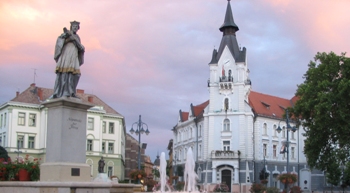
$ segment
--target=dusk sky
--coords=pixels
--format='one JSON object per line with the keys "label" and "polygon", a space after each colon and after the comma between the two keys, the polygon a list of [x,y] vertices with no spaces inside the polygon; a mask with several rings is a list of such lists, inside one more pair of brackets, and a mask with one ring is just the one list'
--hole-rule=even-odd
{"label": "dusk sky", "polygon": [[[34,80],[34,68],[36,72],[35,82],[38,87],[53,88],[55,77],[55,63],[53,56],[56,39],[62,32],[63,27],[69,28],[71,20],[80,21],[80,29],[78,33],[85,48],[85,63],[81,68],[82,74],[78,86],[87,93],[96,95],[125,117],[127,133],[140,114],[150,130],[150,135],[141,135],[141,142],[148,144],[146,154],[150,155],[153,163],[158,153],[165,152],[169,141],[172,137],[172,129],[178,122],[179,110],[188,111],[191,103],[197,105],[209,99],[207,84],[209,76],[209,65],[213,49],[219,47],[222,35],[219,28],[223,23],[228,0],[73,0],[0,0],[0,7],[0,105],[15,97],[16,91],[24,92]],[[239,46],[247,48],[248,66],[252,83],[252,90],[289,99],[294,95],[298,84],[301,84],[309,62],[317,52],[334,52],[338,54],[350,51],[350,0],[231,0],[231,5],[235,22],[240,30],[236,33]]]}

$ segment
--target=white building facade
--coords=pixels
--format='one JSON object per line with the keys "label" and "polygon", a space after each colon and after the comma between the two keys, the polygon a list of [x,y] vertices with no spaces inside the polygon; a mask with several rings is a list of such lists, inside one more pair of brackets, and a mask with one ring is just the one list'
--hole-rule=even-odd
{"label": "white building facade", "polygon": [[[196,171],[199,177],[198,181],[202,188],[211,191],[217,183],[226,183],[229,187],[231,192],[248,192],[253,182],[260,182],[259,174],[264,167],[269,174],[267,186],[283,189],[284,185],[276,179],[279,174],[288,172],[298,174],[298,185],[304,190],[319,189],[322,185],[323,173],[312,173],[306,163],[306,158],[303,152],[304,143],[303,130],[300,126],[295,132],[286,130],[286,121],[284,117],[286,109],[292,106],[296,99],[285,99],[252,91],[247,59],[247,49],[239,47],[236,37],[236,33],[239,29],[233,19],[230,1],[228,3],[224,23],[219,29],[223,34],[218,50],[214,49],[209,66],[210,76],[208,82],[209,100],[199,105],[191,105],[188,111],[180,110],[178,122],[173,129],[173,154],[175,173],[178,166],[183,166],[186,161],[186,153],[189,148],[193,149],[196,162]],[[280,154],[280,151],[287,141],[287,133],[289,142],[289,166],[287,170],[287,153]],[[278,126],[283,130],[278,134]],[[311,177],[316,180],[311,184]],[[296,126],[291,121],[290,126]]]}
{"label": "white building facade", "polygon": [[[47,115],[48,109],[43,107],[41,103],[50,97],[53,93],[52,89],[42,88],[36,86],[35,84],[31,84],[31,86],[22,93],[17,93],[15,98],[0,106],[0,145],[4,147],[13,161],[18,157],[23,158],[28,154],[30,159],[41,158],[41,162],[45,162],[46,144],[51,142],[46,140],[47,122]],[[116,176],[122,180],[124,179],[125,151],[125,128],[124,117],[106,104],[95,95],[85,94],[83,90],[78,90],[77,95],[82,101],[91,103],[95,106],[88,110],[87,116],[86,149],[86,163],[90,165],[91,169],[91,178],[95,177],[98,173],[98,162],[103,156],[105,161],[105,172],[110,176]]]}

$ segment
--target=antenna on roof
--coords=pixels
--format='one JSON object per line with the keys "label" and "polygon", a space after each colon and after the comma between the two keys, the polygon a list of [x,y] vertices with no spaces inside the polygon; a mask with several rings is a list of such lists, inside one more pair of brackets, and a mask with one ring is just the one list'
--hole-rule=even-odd
{"label": "antenna on roof", "polygon": [[32,68],[34,71],[34,78],[33,83],[35,83],[35,77],[37,76],[36,71],[38,69]]}

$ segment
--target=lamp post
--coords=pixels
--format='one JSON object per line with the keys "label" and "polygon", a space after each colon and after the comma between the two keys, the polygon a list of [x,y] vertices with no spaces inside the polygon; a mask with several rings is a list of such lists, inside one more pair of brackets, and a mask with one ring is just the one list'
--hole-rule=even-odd
{"label": "lamp post", "polygon": [[[147,136],[150,133],[148,129],[147,123],[146,125],[145,123],[141,121],[141,115],[139,115],[139,120],[136,122],[132,124],[130,131],[131,134],[135,133],[135,134],[139,136],[138,142],[139,147],[138,154],[138,170],[142,169],[141,168],[140,165],[141,159],[140,161],[141,147],[141,134],[144,134],[144,132]],[[133,128],[134,125],[138,125],[137,126],[136,132]],[[146,130],[144,130],[143,126],[146,126]]]}
{"label": "lamp post", "polygon": [[[295,126],[291,127],[289,123],[290,119],[289,121],[289,116],[288,109],[286,109],[286,119],[287,131],[285,148],[283,149],[281,149],[281,154],[287,153],[287,166],[286,171],[288,175],[289,172],[289,131],[295,132],[296,131],[296,127]],[[279,134],[282,130],[280,126],[280,122],[277,129],[277,130]],[[286,181],[285,185],[285,189],[287,190],[288,193],[287,187],[288,189],[287,183]]]}

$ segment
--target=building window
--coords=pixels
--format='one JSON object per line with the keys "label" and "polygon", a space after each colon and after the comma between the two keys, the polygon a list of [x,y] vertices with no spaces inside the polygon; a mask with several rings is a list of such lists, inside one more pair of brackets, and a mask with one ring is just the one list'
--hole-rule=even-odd
{"label": "building window", "polygon": [[114,152],[114,143],[108,143],[108,153],[113,154]]}
{"label": "building window", "polygon": [[223,151],[230,151],[230,141],[223,141]]}
{"label": "building window", "polygon": [[200,144],[198,148],[199,148],[198,152],[200,158],[201,157],[202,149],[201,145]]}
{"label": "building window", "polygon": [[273,158],[276,158],[277,156],[277,145],[273,145]]}
{"label": "building window", "polygon": [[267,144],[263,144],[263,156],[266,157],[267,155]]}
{"label": "building window", "polygon": [[3,138],[3,147],[7,147],[6,140],[6,135],[4,135]]}
{"label": "building window", "polygon": [[29,126],[35,127],[36,125],[36,114],[30,113],[29,116]]}
{"label": "building window", "polygon": [[33,136],[29,136],[28,139],[28,148],[30,149],[34,149],[35,139],[35,137]]}
{"label": "building window", "polygon": [[263,134],[266,135],[267,135],[267,124],[265,122],[263,125]]}
{"label": "building window", "polygon": [[18,115],[18,125],[23,126],[25,125],[25,113],[21,112],[19,112]]}
{"label": "building window", "polygon": [[282,137],[285,138],[286,136],[286,130],[285,126],[283,126],[282,131]]}
{"label": "building window", "polygon": [[291,159],[295,159],[295,148],[293,147],[291,147]]}
{"label": "building window", "polygon": [[88,117],[88,130],[94,130],[94,118]]}
{"label": "building window", "polygon": [[199,137],[203,136],[202,135],[202,128],[200,124],[199,126]]}
{"label": "building window", "polygon": [[291,134],[291,139],[295,139],[295,134],[294,136],[295,132],[292,131]]}
{"label": "building window", "polygon": [[105,133],[106,133],[106,121],[103,121],[102,124],[102,132]]}
{"label": "building window", "polygon": [[198,167],[197,172],[198,180],[201,181],[202,177],[202,171],[201,167]]}
{"label": "building window", "polygon": [[225,112],[227,112],[229,108],[229,99],[227,98],[225,98],[224,103],[224,108]]}
{"label": "building window", "polygon": [[108,177],[111,177],[113,174],[113,167],[112,166],[108,166]]}
{"label": "building window", "polygon": [[102,142],[102,153],[105,153],[106,150],[105,149],[106,142]]}
{"label": "building window", "polygon": [[24,136],[22,135],[18,135],[17,138],[17,147],[19,148],[23,148],[24,146]]}
{"label": "building window", "polygon": [[93,149],[93,140],[92,139],[88,139],[87,142],[87,151],[92,151]]}
{"label": "building window", "polygon": [[109,125],[109,132],[110,134],[114,134],[114,123],[110,122]]}
{"label": "building window", "polygon": [[277,135],[277,126],[275,124],[273,127],[274,133],[275,138]]}
{"label": "building window", "polygon": [[3,114],[1,114],[0,123],[0,127],[2,127],[3,123]]}
{"label": "building window", "polygon": [[230,120],[229,119],[225,119],[224,122],[224,131],[230,131]]}
{"label": "building window", "polygon": [[2,141],[2,136],[0,134],[0,146],[3,146]]}

